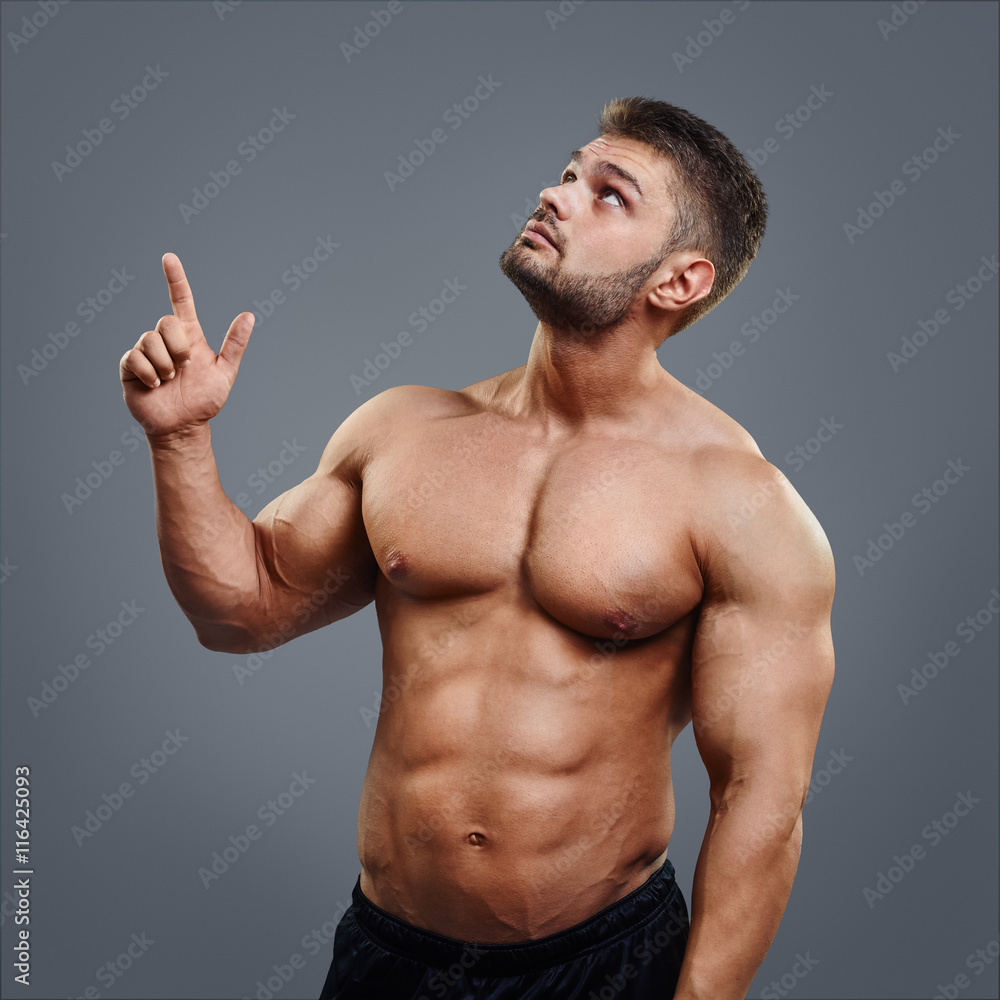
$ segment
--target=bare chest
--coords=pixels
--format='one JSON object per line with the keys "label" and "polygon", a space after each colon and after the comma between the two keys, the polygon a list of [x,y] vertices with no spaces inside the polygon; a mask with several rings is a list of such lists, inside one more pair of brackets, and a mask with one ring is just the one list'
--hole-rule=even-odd
{"label": "bare chest", "polygon": [[684,483],[683,463],[640,441],[580,440],[561,445],[545,445],[483,422],[455,421],[402,435],[368,464],[362,492],[365,527],[382,574],[398,589],[415,599],[450,598],[514,588],[566,627],[590,636],[640,639],[661,632],[689,613],[702,598],[702,583],[690,542],[691,499]]}

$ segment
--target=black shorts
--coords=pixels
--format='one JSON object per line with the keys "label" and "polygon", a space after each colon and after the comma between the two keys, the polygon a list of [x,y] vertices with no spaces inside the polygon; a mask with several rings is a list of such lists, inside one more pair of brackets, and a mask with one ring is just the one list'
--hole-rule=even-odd
{"label": "black shorts", "polygon": [[639,888],[577,925],[543,938],[512,945],[478,944],[445,937],[412,925],[372,904],[360,891],[360,877],[353,891],[353,903],[337,926],[332,964],[319,1000],[579,1000],[669,1000],[674,993],[688,936],[688,912],[671,863],[667,861]]}

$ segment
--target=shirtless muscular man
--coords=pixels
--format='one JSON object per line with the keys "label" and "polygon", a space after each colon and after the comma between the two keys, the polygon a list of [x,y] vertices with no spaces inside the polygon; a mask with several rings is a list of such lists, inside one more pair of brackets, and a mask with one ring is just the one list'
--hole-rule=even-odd
{"label": "shirtless muscular man", "polygon": [[[499,262],[539,319],[525,365],[457,391],[417,386],[393,387],[361,405],[332,435],[314,474],[267,505],[252,522],[228,499],[219,482],[208,427],[230,392],[254,322],[249,311],[235,317],[216,356],[200,327],[186,275],[176,255],[162,257],[173,308],[120,359],[125,403],[147,433],[155,482],[157,531],[166,579],[204,647],[230,653],[261,651],[345,617],[374,600],[383,644],[383,702],[361,797],[358,830],[360,877],[338,931],[323,997],[329,1000],[629,1000],[736,1000],[743,997],[776,932],[790,892],[801,847],[803,806],[834,663],[830,626],[835,570],[826,536],[805,503],[738,424],[660,367],[657,346],[713,308],[744,276],[764,233],[766,202],[757,177],[734,146],[708,123],[668,103],[634,98],[611,101],[600,117],[600,136],[572,153],[558,184],[541,191],[538,208]],[[710,779],[710,818],[694,876],[690,920],[666,853],[674,823],[670,747],[689,721]]]}

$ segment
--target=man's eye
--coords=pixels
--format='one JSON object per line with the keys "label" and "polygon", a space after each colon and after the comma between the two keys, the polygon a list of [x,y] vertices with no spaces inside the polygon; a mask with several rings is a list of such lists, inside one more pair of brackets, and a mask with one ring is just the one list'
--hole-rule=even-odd
{"label": "man's eye", "polygon": [[610,189],[601,196],[601,201],[609,197],[616,199],[615,203],[620,207],[624,207],[624,202],[620,195],[615,191]]}
{"label": "man's eye", "polygon": [[565,183],[571,179],[576,180],[575,175],[570,171],[566,171],[562,176],[560,183]]}

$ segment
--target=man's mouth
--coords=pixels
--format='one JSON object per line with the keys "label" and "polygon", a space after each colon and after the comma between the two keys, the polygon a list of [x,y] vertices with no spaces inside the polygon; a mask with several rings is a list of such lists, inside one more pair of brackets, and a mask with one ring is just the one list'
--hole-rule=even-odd
{"label": "man's mouth", "polygon": [[547,245],[559,253],[557,244],[550,230],[541,223],[535,220],[530,220],[526,225],[523,231],[522,235],[534,242],[540,245]]}

